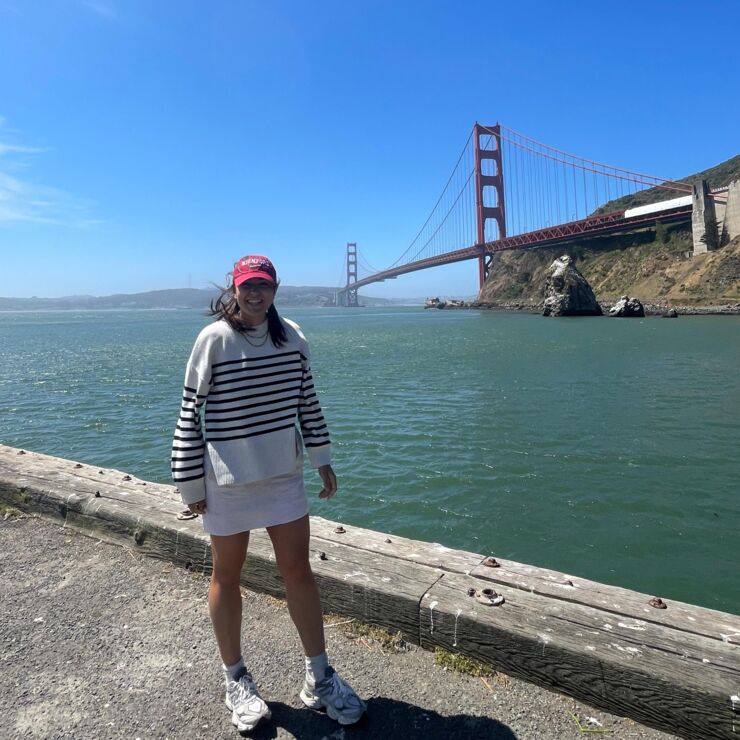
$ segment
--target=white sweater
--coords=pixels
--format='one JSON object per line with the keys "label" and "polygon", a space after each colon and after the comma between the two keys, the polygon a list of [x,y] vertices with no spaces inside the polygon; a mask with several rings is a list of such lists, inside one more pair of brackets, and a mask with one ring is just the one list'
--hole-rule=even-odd
{"label": "white sweater", "polygon": [[[217,320],[202,330],[196,340],[186,368],[182,406],[174,437],[172,451],[172,476],[185,504],[205,500],[204,455],[207,451],[218,485],[243,484],[263,480],[294,471],[304,443],[314,468],[331,462],[330,439],[311,376],[308,344],[298,325],[282,318],[288,341],[277,349],[268,337],[263,346],[254,346],[224,320]],[[267,330],[267,321],[246,336],[255,344]],[[204,410],[205,435],[201,415]],[[301,435],[296,427],[296,420],[300,423]]]}

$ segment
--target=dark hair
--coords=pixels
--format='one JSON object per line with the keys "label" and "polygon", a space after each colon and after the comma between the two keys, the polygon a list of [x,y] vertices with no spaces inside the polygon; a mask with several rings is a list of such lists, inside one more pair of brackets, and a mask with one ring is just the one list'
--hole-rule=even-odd
{"label": "dark hair", "polygon": [[[221,292],[217,298],[211,301],[208,314],[224,320],[235,330],[241,333],[248,333],[254,331],[253,327],[245,326],[240,320],[239,315],[240,311],[236,296],[235,288],[233,284],[226,287],[216,286]],[[278,348],[287,342],[287,334],[283,323],[273,303],[267,311],[268,332],[273,345]],[[279,283],[274,286],[276,290]]]}

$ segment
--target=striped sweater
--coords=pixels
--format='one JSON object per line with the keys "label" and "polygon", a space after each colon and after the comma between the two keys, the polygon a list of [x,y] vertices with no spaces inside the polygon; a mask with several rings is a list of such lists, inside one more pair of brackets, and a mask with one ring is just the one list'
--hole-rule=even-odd
{"label": "striped sweater", "polygon": [[[314,468],[331,462],[329,435],[314,387],[309,362],[308,345],[297,324],[283,318],[288,341],[276,349],[269,338],[262,346],[254,346],[224,320],[218,320],[204,328],[197,338],[186,368],[182,405],[174,436],[172,451],[172,476],[186,505],[205,499],[204,459],[207,452],[219,485],[246,484],[295,471],[304,443]],[[249,335],[253,343],[268,330],[266,321]]]}

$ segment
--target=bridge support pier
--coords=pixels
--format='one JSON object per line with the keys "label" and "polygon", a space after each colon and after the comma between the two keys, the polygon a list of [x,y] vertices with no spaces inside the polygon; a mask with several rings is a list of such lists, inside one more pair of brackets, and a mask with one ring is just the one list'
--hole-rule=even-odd
{"label": "bridge support pier", "polygon": [[[347,243],[346,247],[347,249],[346,261],[347,271],[347,286],[351,285],[357,282],[357,243]],[[348,307],[359,307],[357,289],[348,289],[344,293],[346,301],[345,305]]]}
{"label": "bridge support pier", "polygon": [[730,183],[728,187],[727,198],[723,220],[723,226],[721,230],[720,243],[723,244],[731,240],[740,235],[740,180],[735,180]]}
{"label": "bridge support pier", "polygon": [[[476,123],[473,132],[474,137],[477,239],[481,252],[479,259],[479,288],[482,288],[490,270],[492,255],[484,253],[483,247],[486,242],[485,227],[487,219],[494,219],[498,227],[498,239],[506,238],[504,191],[504,184],[502,166],[501,133],[500,123],[488,128]],[[485,204],[484,192],[486,187],[495,189],[496,197],[496,204],[490,207]],[[487,160],[494,163],[495,173],[484,172],[482,163]],[[481,146],[481,139],[484,135],[489,137],[488,146]]]}
{"label": "bridge support pier", "polygon": [[493,258],[493,254],[484,252],[486,251],[481,247],[481,255],[478,260],[479,274],[479,289],[483,287],[487,278],[490,273]]}
{"label": "bridge support pier", "polygon": [[693,250],[692,257],[716,250],[719,246],[719,238],[714,200],[709,194],[709,189],[706,180],[701,180],[692,186],[692,218]]}

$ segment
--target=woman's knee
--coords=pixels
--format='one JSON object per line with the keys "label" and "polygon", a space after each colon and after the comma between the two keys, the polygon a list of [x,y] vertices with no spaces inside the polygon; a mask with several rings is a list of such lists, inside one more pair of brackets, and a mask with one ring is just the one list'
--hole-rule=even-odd
{"label": "woman's knee", "polygon": [[286,584],[299,583],[313,578],[309,560],[309,539],[310,533],[308,516],[292,522],[267,528],[272,541],[278,567]]}
{"label": "woman's knee", "polygon": [[278,567],[285,583],[289,586],[293,584],[298,585],[313,581],[313,576],[308,557],[299,557],[292,558],[284,558],[278,561]]}
{"label": "woman's knee", "polygon": [[227,537],[212,537],[212,552],[213,564],[212,581],[224,586],[231,586],[238,585],[240,581],[242,568],[245,560],[248,541],[248,532]]}
{"label": "woman's knee", "polygon": [[222,563],[218,566],[214,565],[211,578],[211,582],[223,587],[238,587],[241,579],[241,565],[231,564],[227,565]]}

